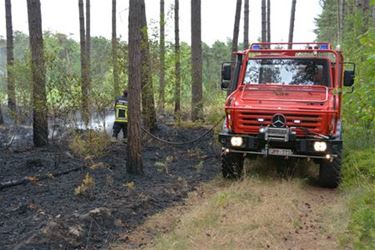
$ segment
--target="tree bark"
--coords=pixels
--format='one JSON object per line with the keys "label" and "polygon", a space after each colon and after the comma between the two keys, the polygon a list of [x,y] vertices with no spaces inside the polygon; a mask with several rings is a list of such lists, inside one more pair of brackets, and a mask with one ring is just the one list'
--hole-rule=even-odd
{"label": "tree bark", "polygon": [[175,87],[175,113],[178,117],[179,119],[179,113],[181,108],[180,106],[181,86],[181,70],[180,55],[179,24],[179,0],[175,0],[175,16],[174,14],[175,22],[175,82],[176,86]]}
{"label": "tree bark", "polygon": [[368,11],[370,6],[369,1],[370,0],[363,0],[363,12],[367,12]]}
{"label": "tree bark", "polygon": [[201,24],[201,0],[191,0],[191,39],[192,55],[191,59],[192,67],[192,98],[191,117],[192,121],[203,120],[203,111],[202,88],[202,59]]}
{"label": "tree bark", "polygon": [[34,146],[39,147],[48,144],[48,128],[46,96],[45,79],[45,71],[44,56],[43,45],[42,24],[40,2],[39,0],[27,0],[29,30],[30,47],[31,49],[31,63],[33,86],[33,136]]}
{"label": "tree bark", "polygon": [[86,78],[87,84],[86,82],[88,96],[87,97],[88,106],[87,110],[86,125],[88,124],[90,117],[90,111],[89,107],[90,99],[91,79],[91,72],[90,74],[91,68],[91,7],[90,0],[86,0],[86,29],[85,33],[86,37],[85,46],[86,66],[85,72],[86,76]]}
{"label": "tree bark", "polygon": [[88,125],[89,121],[88,99],[88,80],[87,69],[88,69],[87,65],[86,48],[85,27],[84,7],[83,0],[78,0],[79,6],[79,13],[80,35],[80,47],[81,69],[81,107],[82,119],[86,126]]}
{"label": "tree bark", "polygon": [[370,4],[369,1],[371,0],[363,0],[363,13],[364,19],[363,17],[364,22],[364,26],[366,30],[363,32],[366,32],[368,30],[369,26],[370,19],[371,15],[369,12],[370,8]]}
{"label": "tree bark", "polygon": [[164,111],[165,97],[165,17],[164,0],[160,0],[160,21],[159,19],[160,27],[160,37],[159,52],[160,64],[159,85],[159,104],[158,106],[160,111],[162,112]]}
{"label": "tree bark", "polygon": [[249,0],[245,0],[244,3],[244,37],[243,48],[246,49],[249,47]]}
{"label": "tree bark", "polygon": [[337,39],[336,43],[339,44],[341,44],[342,38],[342,24],[343,26],[342,19],[342,0],[336,0],[337,4]]}
{"label": "tree bark", "polygon": [[88,87],[90,87],[90,75],[91,51],[91,11],[90,0],[86,0],[86,41],[86,51],[87,65],[88,83]]}
{"label": "tree bark", "polygon": [[141,92],[142,100],[142,110],[144,125],[146,129],[151,130],[156,129],[156,116],[154,96],[153,88],[152,73],[152,64],[150,64],[151,59],[149,45],[146,14],[145,4],[145,0],[139,0],[141,5],[141,18],[140,23],[141,31],[141,66],[142,64],[141,73],[141,78],[142,94]]}
{"label": "tree bark", "polygon": [[112,0],[112,58],[113,72],[114,92],[114,97],[116,97],[120,94],[119,83],[118,67],[117,58],[117,50],[118,46],[117,35],[117,29],[116,25],[117,20],[116,15],[116,0]]}
{"label": "tree bark", "polygon": [[126,168],[128,173],[133,174],[143,174],[142,148],[141,143],[141,109],[140,105],[141,85],[141,30],[141,6],[139,0],[129,0],[129,17],[128,40],[129,82],[129,95],[128,114],[129,118],[128,125],[128,137],[127,156]]}
{"label": "tree bark", "polygon": [[267,42],[271,42],[271,1],[269,0],[267,0]]}
{"label": "tree bark", "polygon": [[15,81],[13,72],[14,60],[14,41],[13,36],[12,19],[11,0],[5,0],[6,22],[6,31],[7,59],[7,83],[8,105],[11,116],[12,117],[17,121],[16,104],[15,85]]}
{"label": "tree bark", "polygon": [[266,6],[266,0],[262,0],[261,7],[261,14],[262,20],[261,25],[261,38],[262,42],[266,42],[267,40],[267,23]]}
{"label": "tree bark", "polygon": [[2,112],[1,103],[0,105],[0,124],[1,126],[4,122]]}
{"label": "tree bark", "polygon": [[291,12],[290,19],[289,33],[288,44],[288,49],[292,49],[293,38],[294,34],[294,24],[295,20],[296,2],[298,0],[292,0]]}
{"label": "tree bark", "polygon": [[231,69],[231,74],[233,77],[235,62],[236,54],[235,54],[238,50],[238,45],[239,27],[241,15],[241,10],[242,0],[237,0],[235,13],[235,17],[233,33],[231,53],[231,60],[232,64]]}

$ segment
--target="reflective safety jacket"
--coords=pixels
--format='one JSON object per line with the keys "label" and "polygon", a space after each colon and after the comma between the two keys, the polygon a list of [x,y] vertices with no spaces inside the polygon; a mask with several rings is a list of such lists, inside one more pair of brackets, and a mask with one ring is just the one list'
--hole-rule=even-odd
{"label": "reflective safety jacket", "polygon": [[122,96],[121,96],[117,98],[115,102],[115,122],[121,122],[123,123],[128,122],[128,101],[126,97]]}

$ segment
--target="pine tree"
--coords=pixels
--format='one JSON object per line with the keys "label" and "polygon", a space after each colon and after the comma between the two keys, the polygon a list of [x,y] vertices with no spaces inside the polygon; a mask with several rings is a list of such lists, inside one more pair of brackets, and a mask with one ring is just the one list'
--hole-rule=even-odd
{"label": "pine tree", "polygon": [[245,0],[244,3],[244,40],[243,45],[244,49],[247,49],[249,46],[249,0]]}
{"label": "pine tree", "polygon": [[261,15],[262,19],[261,26],[261,38],[262,42],[266,42],[267,40],[267,23],[266,6],[266,0],[262,0],[261,7]]}
{"label": "pine tree", "polygon": [[141,22],[141,5],[139,0],[129,0],[129,7],[128,52],[129,70],[128,68],[129,76],[129,84],[128,88],[129,92],[128,117],[128,138],[127,155],[126,168],[128,173],[133,174],[143,174],[142,148],[141,143],[141,65],[141,35],[142,31]]}
{"label": "pine tree", "polygon": [[160,111],[162,112],[164,111],[165,95],[165,17],[164,0],[160,0],[160,18],[159,22],[160,26],[160,34],[159,55],[160,63],[159,84],[159,104],[158,106]]}
{"label": "pine tree", "polygon": [[342,40],[343,29],[344,11],[344,0],[337,0],[337,44],[341,44]]}
{"label": "pine tree", "polygon": [[192,121],[202,120],[203,118],[202,80],[202,53],[201,30],[201,0],[191,0],[191,42],[192,54],[191,58],[192,72],[192,88],[191,117]]}
{"label": "pine tree", "polygon": [[120,94],[118,67],[117,58],[118,41],[117,40],[117,27],[116,8],[116,4],[117,6],[116,0],[112,0],[112,55],[113,75],[114,91],[113,96],[115,97]]}
{"label": "pine tree", "polygon": [[270,0],[267,0],[267,42],[271,42],[271,4]]}
{"label": "pine tree", "polygon": [[12,15],[11,0],[5,0],[6,20],[6,34],[7,40],[6,38],[7,50],[7,84],[8,104],[9,110],[11,114],[12,118],[13,116],[17,122],[16,105],[15,84],[15,80],[13,72],[14,58],[14,45],[12,21]]}
{"label": "pine tree", "polygon": [[87,126],[89,122],[88,96],[89,94],[88,90],[89,86],[88,87],[89,82],[88,69],[87,60],[87,56],[85,30],[85,26],[84,7],[83,0],[78,0],[79,6],[79,13],[80,35],[80,43],[81,71],[81,107],[82,119],[85,125]]}
{"label": "pine tree", "polygon": [[175,113],[178,117],[179,119],[179,114],[181,107],[180,108],[181,84],[181,67],[180,56],[179,25],[179,0],[175,0],[175,11],[174,9],[175,14],[174,18],[176,19],[174,21],[175,25],[175,82],[175,98],[174,96],[175,102]]}
{"label": "pine tree", "polygon": [[235,15],[235,19],[233,33],[231,55],[231,60],[232,64],[231,71],[231,75],[233,75],[235,63],[234,63],[236,56],[235,52],[238,50],[238,42],[239,30],[239,26],[241,15],[241,10],[242,0],[237,0],[236,5]]}
{"label": "pine tree", "polygon": [[296,0],[292,0],[291,14],[290,17],[290,24],[289,28],[288,49],[292,49],[293,38],[294,34],[294,26],[295,18],[296,4]]}
{"label": "pine tree", "polygon": [[0,105],[0,124],[1,126],[4,122],[2,112],[1,103]]}
{"label": "pine tree", "polygon": [[156,128],[156,116],[153,86],[152,75],[152,66],[150,63],[151,60],[148,36],[147,28],[147,24],[145,4],[145,0],[139,0],[141,7],[141,18],[140,22],[141,28],[141,63],[142,67],[141,70],[142,94],[141,92],[142,100],[142,113],[143,117],[144,125],[148,130],[152,130]]}
{"label": "pine tree", "polygon": [[31,52],[31,59],[33,95],[33,139],[35,147],[45,146],[48,142],[48,128],[46,95],[45,80],[45,73],[44,54],[43,45],[42,22],[41,15],[40,0],[27,0],[27,1],[29,32],[29,36]]}
{"label": "pine tree", "polygon": [[86,29],[85,33],[86,37],[86,42],[85,44],[86,48],[85,53],[86,51],[86,64],[87,68],[86,70],[87,78],[87,82],[88,92],[90,92],[91,80],[91,73],[90,75],[91,67],[91,11],[90,0],[86,0]]}

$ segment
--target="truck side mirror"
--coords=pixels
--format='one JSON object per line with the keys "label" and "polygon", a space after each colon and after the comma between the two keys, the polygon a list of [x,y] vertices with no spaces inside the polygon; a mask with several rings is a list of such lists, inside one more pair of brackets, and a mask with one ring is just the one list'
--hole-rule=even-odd
{"label": "truck side mirror", "polygon": [[343,85],[347,87],[353,87],[355,77],[355,73],[356,65],[354,63],[348,62],[344,62],[345,69],[344,74],[344,78]]}
{"label": "truck side mirror", "polygon": [[355,76],[354,71],[350,70],[345,70],[344,73],[344,86],[348,87],[352,87],[354,83]]}
{"label": "truck side mirror", "polygon": [[231,63],[226,62],[222,64],[221,71],[221,88],[223,89],[227,89],[229,86],[231,78]]}

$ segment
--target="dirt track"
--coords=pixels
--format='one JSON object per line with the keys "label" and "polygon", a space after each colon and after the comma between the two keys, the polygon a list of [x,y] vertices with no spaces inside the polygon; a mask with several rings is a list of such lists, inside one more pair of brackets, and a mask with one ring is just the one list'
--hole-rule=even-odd
{"label": "dirt track", "polygon": [[[122,142],[110,146],[108,155],[97,159],[84,160],[71,155],[65,142],[40,149],[31,148],[30,129],[25,128],[19,132],[26,139],[16,142],[9,149],[0,148],[0,182],[12,180],[30,176],[30,183],[0,190],[0,249],[70,249],[74,248],[99,249],[107,248],[122,233],[131,231],[143,222],[145,218],[177,203],[181,204],[188,193],[201,183],[210,180],[219,173],[219,150],[215,144],[216,139],[209,135],[194,146],[188,145],[176,147],[158,143],[154,141],[146,141],[143,154],[145,177],[130,176],[125,173],[126,147]],[[204,129],[177,129],[161,125],[156,134],[169,140],[181,141],[190,140],[208,130]],[[90,196],[76,196],[73,191],[81,182],[88,171],[95,179],[95,187]],[[31,177],[65,170],[79,166],[83,167],[80,171],[40,181]],[[6,142],[10,136],[7,129],[2,128],[1,133],[1,142]],[[100,168],[92,169],[88,167],[99,163]]]}
{"label": "dirt track", "polygon": [[121,239],[127,239],[127,243],[118,242],[112,245],[114,250],[133,249],[133,245],[142,249],[262,249],[324,249],[328,250],[337,249],[352,249],[350,243],[340,243],[344,235],[348,221],[348,217],[345,200],[340,191],[321,188],[314,186],[298,177],[287,180],[280,178],[248,177],[241,181],[231,182],[218,178],[190,193],[186,204],[167,209],[162,213],[151,217],[143,224],[130,233],[122,234]]}

